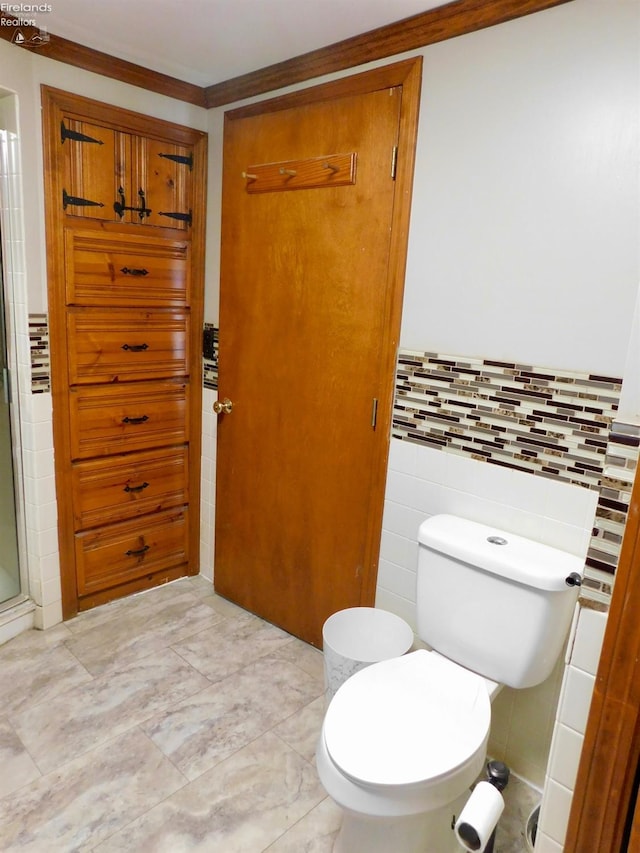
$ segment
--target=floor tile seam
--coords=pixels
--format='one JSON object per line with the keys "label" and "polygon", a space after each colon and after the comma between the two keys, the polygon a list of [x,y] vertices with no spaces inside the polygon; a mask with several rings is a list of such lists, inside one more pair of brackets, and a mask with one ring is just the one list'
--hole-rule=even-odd
{"label": "floor tile seam", "polygon": [[[212,685],[222,685],[229,679],[237,676],[245,670],[253,666],[263,660],[268,659],[286,663],[296,667],[306,678],[313,678],[313,675],[300,667],[294,662],[287,658],[279,657],[278,653],[282,647],[268,649],[250,660],[242,663],[234,670],[228,673],[222,678],[214,678],[207,675],[192,664],[190,664],[197,672],[205,677],[210,681]],[[319,693],[324,693],[324,687],[321,687]],[[173,650],[182,657],[179,651]],[[312,701],[319,697],[316,696]]]}
{"label": "floor tile seam", "polygon": [[85,667],[82,667],[87,676],[87,680],[72,684],[72,685],[59,693],[54,694],[54,696],[46,696],[36,701],[23,701],[20,705],[15,708],[9,708],[3,711],[0,707],[0,717],[4,716],[8,719],[17,717],[24,713],[29,712],[45,703],[49,703],[60,697],[70,691],[87,684],[95,680],[95,676],[88,672]]}
{"label": "floor tile seam", "polygon": [[[211,688],[211,682],[198,689],[160,707],[154,709],[144,716],[136,719],[128,724],[124,721],[118,725],[116,731],[107,732],[105,737],[93,744],[89,748],[79,752],[48,769],[44,769],[33,754],[27,747],[12,723],[12,728],[32,759],[42,778],[66,765],[75,759],[85,756],[109,743],[111,740],[121,737],[135,729],[140,729],[148,740],[149,738],[141,727],[153,720],[156,716],[167,713],[184,702],[190,700]],[[154,743],[154,747],[159,750],[166,758],[170,760],[169,756]],[[175,764],[181,775],[185,775]],[[195,671],[198,675],[202,673]]]}
{"label": "floor tile seam", "polygon": [[95,679],[97,676],[88,669],[87,667],[68,645],[67,641],[63,641],[62,645],[63,645],[66,650],[82,668],[89,676],[91,679]]}
{"label": "floor tile seam", "polygon": [[[137,609],[132,605],[119,607],[120,611],[106,611],[97,618],[95,626],[90,624],[86,629],[77,631],[70,630],[69,640],[79,641],[110,627],[116,622],[122,621],[122,615],[135,615],[138,623],[142,625],[147,611],[152,615],[162,615],[162,610],[168,607],[175,608],[177,604],[182,604],[184,613],[186,613],[192,608],[203,604],[202,599],[189,591],[183,591],[180,596],[181,600],[169,599],[154,604],[150,603],[143,608]],[[219,615],[212,608],[208,608],[214,615]],[[96,612],[97,608],[86,613],[91,614]],[[109,609],[110,603],[102,606]],[[135,625],[131,630],[135,630]]]}
{"label": "floor tile seam", "polygon": [[307,765],[312,768],[313,772],[317,775],[317,771],[315,761],[315,755],[313,761],[309,761],[307,757],[281,736],[275,729],[287,721],[285,719],[267,731],[274,735],[276,738],[284,744],[286,748],[290,750],[300,757],[305,763]]}
{"label": "floor tile seam", "polygon": [[[301,706],[286,717],[274,725],[273,730],[277,727],[283,726],[288,721],[299,715],[308,709],[324,695],[324,686],[319,694],[319,695],[313,698]],[[320,736],[320,732],[322,724],[321,721],[318,731],[318,737]],[[281,740],[285,740],[279,734],[278,736]],[[322,716],[324,720],[324,711]],[[302,757],[305,758],[304,754]],[[283,741],[286,743],[288,741]]]}
{"label": "floor tile seam", "polygon": [[103,837],[96,848],[91,848],[91,850],[97,849],[111,838],[116,835],[127,830],[127,828],[143,818],[157,807],[170,800],[192,782],[175,763],[163,751],[147,734],[139,725],[134,726],[156,752],[157,752],[175,768],[184,781],[184,783],[170,793],[160,799],[148,808],[136,815],[132,820],[117,828],[107,836]]}
{"label": "floor tile seam", "polygon": [[[195,783],[203,777],[241,752],[269,733],[276,734],[270,729],[265,729],[259,731],[256,735],[228,753],[215,758],[212,764],[209,765],[192,777],[186,775],[185,770],[181,769],[161,747],[156,744],[154,744],[162,753],[179,771],[187,780],[189,785]],[[288,748],[292,749],[288,744]]]}
{"label": "floor tile seam", "polygon": [[[171,638],[169,642],[144,652],[134,660],[123,661],[121,664],[116,662],[112,667],[108,667],[101,671],[92,672],[70,648],[68,650],[92,678],[100,678],[114,675],[121,672],[155,654],[161,655],[170,649],[178,654],[180,653],[171,645],[183,642],[190,637],[181,637],[177,639]],[[104,646],[108,645],[108,641],[105,641]],[[207,627],[201,630],[204,631],[209,629]]]}
{"label": "floor tile seam", "polygon": [[[165,648],[155,649],[137,659],[128,661],[125,665],[106,670],[99,674],[94,674],[84,668],[90,676],[90,680],[72,686],[66,693],[77,692],[85,688],[90,684],[95,684],[101,682],[106,682],[117,676],[126,674],[128,670],[139,665],[153,656],[157,656],[159,662],[162,662],[167,651],[171,647],[163,647]],[[205,677],[176,651],[171,649],[189,669],[194,674]],[[43,703],[40,702],[30,707],[36,707]],[[194,694],[187,695],[194,695],[201,690],[197,690]],[[207,685],[201,689],[208,689]]]}
{"label": "floor tile seam", "polygon": [[261,850],[260,853],[268,853],[274,849],[275,847],[288,833],[293,832],[294,828],[304,821],[314,810],[319,808],[324,803],[330,799],[326,794],[319,802],[310,809],[275,839],[266,847]]}
{"label": "floor tile seam", "polygon": [[[313,673],[310,672],[302,666],[299,665],[295,660],[291,660],[287,658],[281,658],[281,660],[285,660],[289,663],[297,668],[302,673],[307,677],[312,679],[316,677]],[[325,693],[325,688],[323,680],[319,687],[320,695]]]}
{"label": "floor tile seam", "polygon": [[242,663],[234,670],[225,674],[222,678],[212,675],[208,675],[188,660],[176,649],[171,649],[193,669],[199,674],[207,679],[210,683],[206,689],[213,685],[217,685],[222,686],[227,680],[236,676],[244,670],[266,657],[272,656],[272,651],[268,651],[249,661]]}
{"label": "floor tile seam", "polygon": [[234,621],[234,617],[230,618],[216,612],[217,611],[212,611],[218,618],[217,620],[204,628],[186,636],[174,640],[169,644],[168,648],[170,648],[182,657],[181,654],[175,646],[181,644],[186,643],[211,629],[211,627],[220,626],[225,623]]}
{"label": "floor tile seam", "polygon": [[[138,593],[134,595],[112,601],[91,609],[80,612],[74,617],[63,624],[67,627],[71,635],[75,639],[113,623],[114,619],[119,619],[124,612],[137,613],[139,609],[155,609],[163,604],[174,603],[175,598],[168,598],[155,603],[149,599],[145,603],[145,608],[139,608]],[[86,617],[85,621],[89,623],[87,627],[75,632],[69,625],[77,620],[81,620]],[[194,604],[199,602],[200,598],[193,591],[185,589],[180,592],[183,596],[193,599]],[[160,589],[165,590],[169,584],[146,591],[151,593]],[[91,621],[98,623],[91,626]]]}
{"label": "floor tile seam", "polygon": [[[51,783],[57,783],[56,787],[64,781],[64,774],[73,763],[81,760],[88,763],[92,754],[100,750],[107,749],[109,744],[115,742],[135,729],[150,743],[152,747],[163,759],[168,760],[185,781],[174,793],[182,789],[189,781],[185,775],[148,736],[137,724],[95,744],[90,748],[67,759],[46,771],[42,771],[32,754],[28,752],[41,775],[30,782],[0,799],[0,803],[4,799],[22,791],[23,793],[32,787],[47,783],[47,790],[51,790]],[[60,777],[56,781],[56,776]]]}
{"label": "floor tile seam", "polygon": [[[10,719],[5,714],[4,718],[22,747],[24,751],[30,758],[40,775],[35,779],[30,780],[17,788],[0,797],[0,804],[4,798],[14,795],[17,792],[25,788],[43,778],[45,775],[37,763],[32,753],[24,742]],[[2,719],[2,715],[0,715],[0,720]]]}

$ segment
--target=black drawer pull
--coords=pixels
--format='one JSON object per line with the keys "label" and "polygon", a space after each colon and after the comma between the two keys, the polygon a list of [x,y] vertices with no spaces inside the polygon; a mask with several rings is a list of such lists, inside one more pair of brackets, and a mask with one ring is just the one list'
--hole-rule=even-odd
{"label": "black drawer pull", "polygon": [[145,415],[139,417],[131,417],[127,416],[123,418],[121,422],[124,424],[140,424],[146,422],[149,418]]}
{"label": "black drawer pull", "polygon": [[124,275],[139,276],[144,276],[148,275],[148,270],[144,268],[132,268],[124,267],[120,269]]}
{"label": "black drawer pull", "polygon": [[150,546],[145,544],[142,548],[138,549],[130,549],[125,552],[125,556],[132,556],[137,557],[142,556],[149,550]]}
{"label": "black drawer pull", "polygon": [[138,492],[142,491],[148,487],[149,483],[145,481],[141,484],[137,486],[133,486],[126,485],[123,490],[127,493],[134,492]]}
{"label": "black drawer pull", "polygon": [[121,348],[126,351],[137,352],[145,351],[149,348],[148,344],[144,343],[143,344],[135,345],[124,344]]}

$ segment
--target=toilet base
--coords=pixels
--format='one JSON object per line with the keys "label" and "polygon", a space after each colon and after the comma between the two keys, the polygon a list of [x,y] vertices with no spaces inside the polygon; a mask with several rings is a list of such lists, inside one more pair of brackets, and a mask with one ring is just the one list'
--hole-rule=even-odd
{"label": "toilet base", "polygon": [[456,838],[452,826],[468,798],[468,791],[454,803],[427,813],[397,817],[377,817],[343,810],[343,822],[333,847],[333,853],[354,853],[354,851],[366,851],[372,853],[459,853],[463,850]]}

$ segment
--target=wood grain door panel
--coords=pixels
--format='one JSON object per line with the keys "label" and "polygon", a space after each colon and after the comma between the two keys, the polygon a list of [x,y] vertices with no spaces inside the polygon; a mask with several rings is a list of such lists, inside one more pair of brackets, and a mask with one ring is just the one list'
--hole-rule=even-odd
{"label": "wood grain door panel", "polygon": [[65,237],[66,281],[66,300],[68,305],[89,306],[111,306],[124,305],[132,307],[168,306],[183,307],[191,303],[190,281],[189,244],[183,241],[172,241],[138,235],[105,235],[99,232],[67,229]]}
{"label": "wood grain door panel", "polygon": [[[128,179],[130,147],[127,134],[123,134],[114,129],[78,119],[67,115],[62,119],[60,143],[64,154],[64,171],[63,188],[68,199],[63,211],[69,216],[115,221],[119,219],[114,209],[114,204],[119,198],[118,191],[120,187],[129,195],[129,183]],[[129,215],[125,221],[131,221]],[[84,200],[85,204],[76,202]]]}
{"label": "wood grain door panel", "polygon": [[149,211],[142,223],[146,225],[168,227],[184,231],[190,227],[191,221],[185,217],[192,215],[191,195],[192,169],[191,165],[193,154],[192,149],[166,141],[142,137],[134,137],[133,143],[135,169],[133,176],[134,186],[144,189]]}
{"label": "wood grain door panel", "polygon": [[92,528],[188,504],[189,500],[188,479],[188,447],[172,449],[147,451],[75,463],[72,468],[73,500],[76,531]]}
{"label": "wood grain door panel", "polygon": [[132,381],[189,376],[188,350],[190,315],[183,311],[71,308],[67,314],[69,381],[71,385],[101,382]]}
{"label": "wood grain door panel", "polygon": [[138,578],[187,563],[189,558],[188,527],[188,513],[186,508],[179,511],[168,512],[76,535],[76,549],[78,592],[81,596],[129,582]]}
{"label": "wood grain door panel", "polygon": [[[347,82],[338,97],[322,96],[288,109],[286,96],[262,112],[259,105],[226,115],[224,149],[219,395],[233,400],[233,411],[218,418],[215,590],[315,646],[322,643],[322,622],[337,609],[373,603],[389,422],[386,411],[391,399],[394,344],[388,342],[398,316],[393,314],[401,284],[395,277],[393,225],[397,187],[391,168],[401,128],[402,86],[384,87],[346,95]],[[355,183],[288,189],[285,183],[265,192],[250,191],[252,164],[299,164],[303,165],[346,152],[355,152]],[[382,430],[376,419],[377,400],[385,402]],[[409,187],[405,182],[399,208],[408,199]]]}
{"label": "wood grain door panel", "polygon": [[186,381],[133,383],[99,386],[77,386],[69,391],[70,412],[71,453],[74,460],[172,445],[181,445],[189,439],[189,385]]}

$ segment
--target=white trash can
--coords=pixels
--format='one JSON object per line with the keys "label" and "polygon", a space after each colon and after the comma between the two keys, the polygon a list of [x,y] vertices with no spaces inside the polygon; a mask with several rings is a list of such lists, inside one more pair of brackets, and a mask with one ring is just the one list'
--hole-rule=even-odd
{"label": "white trash can", "polygon": [[395,614],[381,609],[368,607],[355,607],[336,612],[323,625],[323,639],[325,686],[325,705],[329,703],[340,686],[354,673],[374,663],[403,655],[410,649],[414,641],[414,634],[407,622]]}

